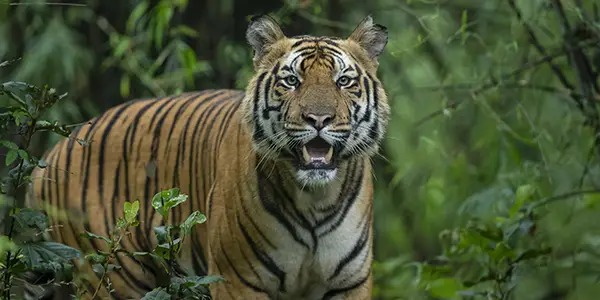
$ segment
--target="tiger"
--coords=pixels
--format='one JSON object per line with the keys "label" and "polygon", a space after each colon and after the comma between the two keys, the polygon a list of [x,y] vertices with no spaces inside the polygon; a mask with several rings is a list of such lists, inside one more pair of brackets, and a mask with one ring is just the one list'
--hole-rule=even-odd
{"label": "tiger", "polygon": [[[195,226],[176,261],[184,274],[219,275],[225,280],[209,285],[210,298],[220,299],[370,299],[373,288],[373,156],[377,154],[385,137],[390,117],[390,108],[385,90],[377,75],[380,57],[388,42],[388,30],[369,15],[362,19],[347,38],[311,35],[287,36],[273,17],[266,14],[250,18],[245,36],[252,51],[253,73],[245,89],[218,89],[184,92],[170,96],[128,101],[108,109],[58,142],[42,156],[48,167],[34,169],[28,197],[31,206],[47,210],[51,207],[68,213],[69,219],[50,216],[52,229],[49,239],[79,249],[107,251],[102,241],[81,238],[80,233],[86,231],[106,237],[123,212],[124,202],[140,199],[139,225],[120,245],[129,252],[153,250],[157,243],[153,228],[162,225],[162,217],[152,209],[151,198],[159,191],[176,187],[190,200],[174,208],[167,219],[177,225],[194,210],[206,214],[207,222]],[[115,263],[122,268],[109,274],[112,290],[100,289],[98,295],[103,299],[137,299],[162,284],[160,270],[149,262],[119,254]],[[101,278],[83,264],[77,264],[88,277],[89,297]],[[89,141],[87,146],[78,145],[77,140]]]}

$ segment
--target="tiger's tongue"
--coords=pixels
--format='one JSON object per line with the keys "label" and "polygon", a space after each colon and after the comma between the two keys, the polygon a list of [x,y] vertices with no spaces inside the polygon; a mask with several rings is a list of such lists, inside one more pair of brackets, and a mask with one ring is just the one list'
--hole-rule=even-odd
{"label": "tiger's tongue", "polygon": [[313,140],[306,144],[302,148],[302,154],[305,165],[316,163],[329,164],[331,161],[333,154],[333,147],[324,141],[319,139],[318,141]]}

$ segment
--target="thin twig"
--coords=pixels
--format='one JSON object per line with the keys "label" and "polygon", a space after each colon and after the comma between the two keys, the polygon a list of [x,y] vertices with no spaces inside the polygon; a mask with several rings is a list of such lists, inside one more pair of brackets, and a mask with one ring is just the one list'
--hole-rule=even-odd
{"label": "thin twig", "polygon": [[[530,42],[538,52],[539,54],[544,56],[547,55],[547,51],[541,44],[535,34],[531,26],[523,19],[521,11],[518,8],[515,3],[515,0],[507,0],[510,6],[516,14],[517,18],[527,32],[529,37]],[[550,62],[548,62],[552,70],[560,81],[566,88],[570,90],[574,90],[574,86],[567,80],[564,74],[558,66]]]}
{"label": "thin twig", "polygon": [[[526,71],[554,60],[567,54],[563,49],[549,55],[547,55],[536,60],[525,64],[518,68],[510,72],[501,75],[499,80],[490,80],[478,87],[473,88],[471,92],[474,96],[495,87],[500,86],[502,81],[507,80]],[[418,127],[427,121],[443,114],[446,109],[455,109],[467,100],[459,102],[451,102],[443,108],[429,114],[419,120],[413,124],[414,127]],[[585,42],[578,45],[577,48],[584,48],[596,45],[600,40],[600,39]]]}
{"label": "thin twig", "polygon": [[600,194],[600,190],[596,189],[591,190],[580,190],[558,195],[545,198],[541,200],[535,202],[523,209],[526,212],[531,214],[532,210],[541,206],[549,204],[554,202],[571,198],[577,196],[585,195],[590,194]]}

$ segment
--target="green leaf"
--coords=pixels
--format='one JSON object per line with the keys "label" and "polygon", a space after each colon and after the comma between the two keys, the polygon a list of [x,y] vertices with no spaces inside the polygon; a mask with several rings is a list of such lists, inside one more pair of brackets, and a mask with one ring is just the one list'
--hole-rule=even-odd
{"label": "green leaf", "polygon": [[5,140],[0,140],[0,145],[1,145],[11,150],[19,150],[19,147],[13,142]]}
{"label": "green leaf", "polygon": [[39,210],[35,210],[30,208],[23,208],[17,212],[12,215],[18,225],[22,228],[35,228],[39,230],[39,231],[43,231],[47,229],[49,225],[47,216]]}
{"label": "green leaf", "polygon": [[0,235],[0,257],[6,258],[5,253],[9,251],[14,252],[18,249],[17,245],[7,236],[4,235]]}
{"label": "green leaf", "polygon": [[135,223],[137,215],[139,211],[139,200],[135,200],[133,203],[127,202],[124,203],[124,214],[126,222],[130,224]]}
{"label": "green leaf", "polygon": [[536,258],[550,254],[552,250],[551,248],[543,248],[541,249],[528,249],[519,255],[516,259],[517,262]]}
{"label": "green leaf", "polygon": [[161,287],[153,290],[145,294],[141,299],[142,300],[171,300],[171,295],[167,292],[165,288]]}
{"label": "green leaf", "polygon": [[195,211],[185,220],[183,224],[180,225],[181,231],[184,236],[187,236],[191,231],[191,230],[194,225],[204,223],[206,220],[206,216],[198,211]]}
{"label": "green leaf", "polygon": [[105,273],[107,273],[120,270],[122,269],[122,267],[117,265],[112,264],[108,264],[106,270],[103,264],[95,264],[92,266],[92,270],[98,275],[101,276]]}
{"label": "green leaf", "polygon": [[510,208],[510,216],[513,217],[517,214],[524,204],[532,200],[535,193],[535,187],[529,184],[525,184],[527,185],[522,185],[517,188],[515,201],[514,205]]}
{"label": "green leaf", "polygon": [[118,41],[116,46],[114,48],[114,57],[121,57],[130,46],[130,38],[126,37],[121,37]]}
{"label": "green leaf", "polygon": [[28,271],[27,266],[21,261],[17,261],[16,263],[11,266],[9,270],[13,275],[18,274],[22,274]]}
{"label": "green leaf", "polygon": [[17,151],[19,156],[23,159],[27,161],[29,160],[29,154],[25,151],[21,149],[20,149],[18,150]]}
{"label": "green leaf", "polygon": [[171,30],[171,34],[173,35],[177,35],[180,34],[184,36],[191,37],[196,37],[198,36],[198,32],[192,28],[185,25],[178,25]]}
{"label": "green leaf", "polygon": [[93,263],[101,264],[105,262],[108,258],[108,257],[103,255],[97,254],[92,253],[85,256],[85,259]]}
{"label": "green leaf", "polygon": [[14,162],[17,158],[18,157],[18,153],[17,150],[10,150],[6,153],[5,162],[6,166],[8,166]]}
{"label": "green leaf", "polygon": [[138,22],[145,14],[148,8],[149,4],[149,3],[145,1],[141,1],[138,5],[136,5],[132,12],[129,15],[129,17],[127,21],[126,29],[128,33],[133,33],[135,28],[135,26]]}
{"label": "green leaf", "polygon": [[156,236],[159,245],[160,244],[167,243],[169,239],[167,230],[171,231],[170,230],[172,226],[173,225],[169,225],[165,226],[160,226],[154,227],[155,236]]}
{"label": "green leaf", "polygon": [[154,253],[158,256],[164,259],[170,259],[171,255],[171,253],[178,253],[181,246],[180,241],[181,243],[181,239],[177,239],[173,240],[172,245],[172,249],[168,242],[166,243],[160,244],[154,249]]}
{"label": "green leaf", "polygon": [[504,259],[511,259],[511,260],[515,258],[515,254],[513,250],[504,243],[498,243],[493,251],[492,251],[490,256],[497,262],[499,262],[503,260]]}
{"label": "green leaf", "polygon": [[435,297],[445,299],[449,299],[456,298],[458,292],[465,288],[454,278],[440,278],[431,282],[428,290],[431,295]]}
{"label": "green leaf", "polygon": [[180,190],[177,188],[173,188],[173,189],[162,191],[158,193],[153,197],[152,202],[152,207],[156,210],[166,219],[168,215],[168,211],[172,208],[186,201],[187,201],[188,196],[184,194],[180,194]]}
{"label": "green leaf", "polygon": [[93,233],[86,231],[82,232],[84,233],[80,233],[80,237],[90,239],[100,239],[104,240],[107,244],[110,243],[110,239],[104,236],[97,235]]}
{"label": "green leaf", "polygon": [[33,270],[46,269],[58,270],[62,268],[64,264],[69,263],[69,261],[76,258],[80,258],[80,251],[66,245],[54,242],[34,242],[32,243],[27,243],[21,246],[24,258],[23,260],[28,267]]}

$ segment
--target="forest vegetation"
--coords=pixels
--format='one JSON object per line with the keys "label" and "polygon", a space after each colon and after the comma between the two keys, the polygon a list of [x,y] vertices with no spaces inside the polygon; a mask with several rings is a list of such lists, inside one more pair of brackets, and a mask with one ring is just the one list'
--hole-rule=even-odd
{"label": "forest vegetation", "polygon": [[[20,209],[28,172],[45,150],[80,123],[113,106],[129,100],[211,88],[244,88],[252,71],[252,54],[244,35],[250,16],[267,12],[276,19],[288,35],[305,34],[347,36],[358,22],[368,14],[389,30],[389,42],[380,58],[379,76],[385,87],[393,111],[386,139],[375,161],[375,228],[374,299],[514,299],[518,300],[595,299],[600,291],[600,119],[600,3],[593,0],[256,0],[156,0],[110,1],[103,0],[57,1],[28,0],[0,2],[0,154],[2,165],[3,234],[0,238],[0,294],[5,298],[26,269],[37,267],[30,255],[36,251],[19,244],[13,222],[43,230],[43,222]],[[57,247],[51,256],[74,255],[70,249]],[[36,128],[27,127],[26,117],[39,119]]]}

